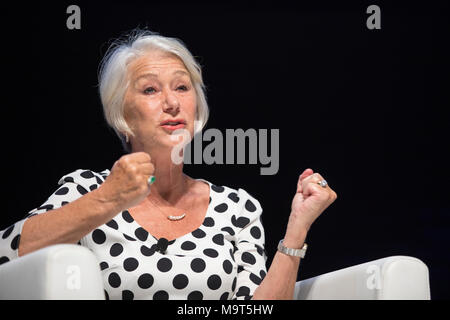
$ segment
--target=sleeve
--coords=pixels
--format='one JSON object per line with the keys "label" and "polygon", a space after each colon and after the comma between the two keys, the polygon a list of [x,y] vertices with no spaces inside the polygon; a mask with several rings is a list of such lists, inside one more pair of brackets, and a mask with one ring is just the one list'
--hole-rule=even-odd
{"label": "sleeve", "polygon": [[40,206],[29,211],[27,215],[21,220],[3,230],[0,231],[0,265],[16,258],[18,258],[18,250],[20,242],[20,238],[23,226],[26,220],[32,218],[37,215],[59,208],[70,202],[74,201],[90,191],[95,190],[104,179],[107,172],[105,171],[100,174],[87,170],[80,169],[62,177],[58,183],[58,189]]}
{"label": "sleeve", "polygon": [[235,300],[248,300],[252,298],[255,291],[265,276],[267,272],[266,266],[267,256],[265,249],[265,235],[262,220],[262,208],[258,200],[251,196],[244,189],[239,189],[239,198],[243,199],[241,204],[242,206],[239,216],[233,216],[232,221],[233,225],[241,229],[236,236],[236,246],[234,255],[238,266],[238,273],[235,288],[232,299]]}

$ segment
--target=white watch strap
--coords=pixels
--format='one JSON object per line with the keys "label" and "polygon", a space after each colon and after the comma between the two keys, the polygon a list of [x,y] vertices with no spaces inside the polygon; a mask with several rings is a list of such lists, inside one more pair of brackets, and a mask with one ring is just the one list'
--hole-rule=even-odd
{"label": "white watch strap", "polygon": [[283,253],[292,256],[304,258],[307,249],[307,245],[305,242],[301,249],[298,249],[288,248],[283,245],[283,239],[279,242],[278,246],[278,250]]}

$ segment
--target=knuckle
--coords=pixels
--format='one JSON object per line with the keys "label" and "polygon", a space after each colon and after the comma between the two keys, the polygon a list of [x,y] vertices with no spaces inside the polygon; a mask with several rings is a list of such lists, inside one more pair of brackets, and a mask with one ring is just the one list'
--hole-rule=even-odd
{"label": "knuckle", "polygon": [[146,160],[146,161],[150,161],[151,157],[150,156],[147,152],[145,152],[141,151],[143,152],[138,152],[136,153],[136,157],[139,157]]}
{"label": "knuckle", "polygon": [[130,159],[128,155],[124,155],[126,156],[122,156],[118,161],[121,166],[125,167],[130,164]]}
{"label": "knuckle", "polygon": [[138,169],[136,165],[130,164],[128,167],[129,174],[130,173],[134,175],[136,175],[138,173]]}
{"label": "knuckle", "polygon": [[322,190],[318,189],[316,186],[315,189],[316,187],[318,191],[319,190],[318,195],[319,193],[319,196],[322,200],[327,201],[330,199],[331,195],[327,190],[325,190],[321,187],[320,187]]}
{"label": "knuckle", "polygon": [[332,191],[332,195],[333,201],[337,199],[337,197],[338,197],[336,192]]}

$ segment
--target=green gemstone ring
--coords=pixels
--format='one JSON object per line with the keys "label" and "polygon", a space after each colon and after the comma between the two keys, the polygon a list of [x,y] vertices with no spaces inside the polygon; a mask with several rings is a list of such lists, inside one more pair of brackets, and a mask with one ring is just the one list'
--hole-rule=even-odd
{"label": "green gemstone ring", "polygon": [[156,179],[156,177],[152,175],[152,177],[151,175],[148,179],[148,184],[151,185],[153,184]]}

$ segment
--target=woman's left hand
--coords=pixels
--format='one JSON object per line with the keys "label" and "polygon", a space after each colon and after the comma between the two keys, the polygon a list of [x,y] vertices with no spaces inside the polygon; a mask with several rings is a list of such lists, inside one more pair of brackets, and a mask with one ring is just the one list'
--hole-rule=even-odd
{"label": "woman's left hand", "polygon": [[337,194],[327,185],[324,187],[318,184],[325,179],[318,173],[313,173],[313,169],[306,169],[299,177],[297,185],[297,191],[292,201],[291,211],[285,237],[284,243],[288,246],[288,242],[292,246],[301,247],[304,241],[304,239],[312,224],[328,206],[336,200]]}

